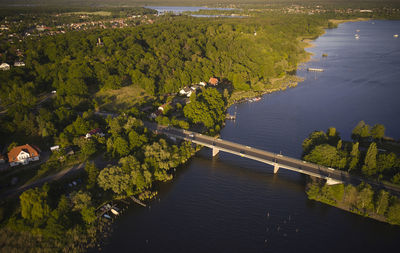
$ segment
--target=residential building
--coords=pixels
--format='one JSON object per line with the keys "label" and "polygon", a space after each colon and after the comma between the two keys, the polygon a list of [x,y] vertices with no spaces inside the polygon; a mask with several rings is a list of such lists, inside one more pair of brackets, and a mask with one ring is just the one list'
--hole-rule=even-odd
{"label": "residential building", "polygon": [[218,85],[219,81],[218,78],[212,77],[209,79],[209,84],[213,86],[214,86]]}
{"label": "residential building", "polygon": [[0,70],[7,71],[5,70],[10,70],[10,65],[6,63],[2,63],[1,65],[0,63]]}
{"label": "residential building", "polygon": [[17,67],[24,67],[25,65],[25,63],[21,61],[18,61],[14,63],[14,66]]}
{"label": "residential building", "polygon": [[86,139],[88,138],[92,138],[90,137],[94,135],[98,135],[102,137],[104,137],[105,136],[100,128],[96,128],[98,129],[94,129],[87,133],[85,137]]}
{"label": "residential building", "polygon": [[39,160],[40,156],[39,154],[40,150],[37,148],[35,148],[28,144],[25,145],[19,146],[18,146],[11,149],[8,153],[8,160],[10,164],[10,166],[22,165],[26,165],[27,164],[31,161],[35,161]]}

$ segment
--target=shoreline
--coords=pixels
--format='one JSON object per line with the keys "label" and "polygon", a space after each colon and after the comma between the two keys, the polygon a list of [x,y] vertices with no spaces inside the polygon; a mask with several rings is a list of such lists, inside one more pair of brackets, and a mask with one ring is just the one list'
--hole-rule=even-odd
{"label": "shoreline", "polygon": [[[285,90],[289,88],[293,88],[297,86],[299,82],[305,81],[303,80],[305,79],[296,75],[287,75],[281,78],[274,78],[269,82],[273,85],[280,81],[282,82],[289,81],[288,85],[272,88],[265,88],[261,90],[255,91],[257,90],[239,91],[233,92],[229,98],[228,103],[225,109],[225,115],[227,111],[231,106],[244,102],[245,99],[250,99],[255,97],[262,96],[276,92]],[[305,52],[304,56],[300,59],[296,69],[296,72],[302,64],[309,62],[314,54],[305,50],[307,48],[311,48],[315,47],[314,41],[321,36],[323,36],[328,28],[320,27],[322,32],[314,38],[298,38],[299,42],[299,46],[302,47]],[[104,241],[101,243],[101,239],[105,239],[111,236],[113,230],[114,220],[118,218],[117,216],[113,221],[108,224],[108,228],[110,233],[104,236],[100,236],[100,244],[96,247],[92,247],[91,249],[101,249],[103,245],[108,243]],[[333,24],[339,24],[348,22],[352,22],[365,21],[370,19],[358,18],[360,19],[344,20],[338,20]],[[150,207],[150,204],[155,198],[158,194],[156,190],[152,193],[156,193],[152,197],[145,200],[147,205]],[[190,159],[186,162],[179,166],[188,165],[189,160],[201,149],[197,149]],[[175,180],[173,178],[169,180],[162,183],[171,183]],[[352,212],[346,209],[331,205],[331,206],[339,208],[345,211]],[[239,98],[231,100],[233,95],[237,95]],[[325,204],[328,204],[319,200],[311,199]],[[227,120],[225,120],[221,129],[224,127]],[[131,204],[126,207],[130,209]],[[363,216],[369,218],[373,218],[368,216]],[[215,136],[219,136],[219,132],[218,134]],[[378,220],[384,222],[386,221]]]}

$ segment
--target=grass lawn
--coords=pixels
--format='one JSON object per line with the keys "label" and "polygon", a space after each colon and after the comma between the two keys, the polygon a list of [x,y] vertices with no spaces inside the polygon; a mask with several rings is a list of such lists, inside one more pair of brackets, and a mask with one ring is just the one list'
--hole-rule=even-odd
{"label": "grass lawn", "polygon": [[95,94],[95,99],[97,102],[100,110],[109,111],[117,111],[126,110],[134,106],[139,104],[144,101],[147,101],[154,98],[154,97],[147,94],[143,89],[139,87],[128,86],[117,90],[101,90]]}

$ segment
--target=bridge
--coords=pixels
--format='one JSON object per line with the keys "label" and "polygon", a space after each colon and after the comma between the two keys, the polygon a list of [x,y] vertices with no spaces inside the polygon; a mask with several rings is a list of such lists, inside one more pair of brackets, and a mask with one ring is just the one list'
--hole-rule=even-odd
{"label": "bridge", "polygon": [[400,188],[392,185],[367,179],[354,175],[349,174],[348,172],[327,167],[312,163],[275,153],[236,143],[218,138],[212,137],[191,131],[176,128],[168,126],[162,126],[155,123],[145,122],[145,126],[157,133],[164,134],[170,137],[184,140],[210,148],[214,157],[216,155],[221,151],[237,155],[246,158],[258,161],[272,166],[274,173],[278,173],[279,169],[285,169],[297,172],[314,177],[320,178],[326,180],[326,184],[331,185],[343,183],[358,184],[365,182],[376,187],[388,190],[396,194],[400,194]]}

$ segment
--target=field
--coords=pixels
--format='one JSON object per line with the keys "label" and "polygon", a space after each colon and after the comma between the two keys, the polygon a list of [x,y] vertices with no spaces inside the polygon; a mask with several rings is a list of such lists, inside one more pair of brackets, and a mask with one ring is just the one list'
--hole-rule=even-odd
{"label": "field", "polygon": [[105,90],[100,91],[95,95],[95,99],[98,105],[98,110],[111,111],[117,111],[129,109],[135,105],[139,104],[143,101],[147,101],[154,98],[148,95],[144,90],[138,87],[128,86],[117,90]]}

